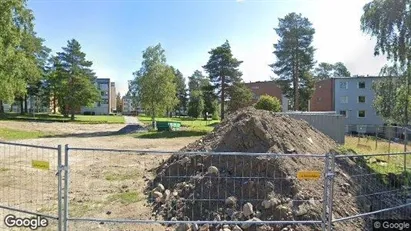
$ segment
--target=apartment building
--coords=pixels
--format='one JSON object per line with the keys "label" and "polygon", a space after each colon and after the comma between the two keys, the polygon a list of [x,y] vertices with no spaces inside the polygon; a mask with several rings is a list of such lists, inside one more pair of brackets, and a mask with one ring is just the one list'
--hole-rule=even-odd
{"label": "apartment building", "polygon": [[274,81],[260,81],[256,82],[252,82],[246,83],[244,84],[252,91],[253,95],[253,103],[257,102],[259,98],[263,95],[268,95],[274,97],[275,97],[279,100],[282,105],[283,111],[287,111],[288,109],[288,100],[282,93],[282,92],[281,88],[276,85]]}
{"label": "apartment building", "polygon": [[111,83],[109,78],[97,78],[95,84],[98,89],[99,90],[101,95],[101,99],[100,101],[95,103],[92,107],[81,107],[81,114],[89,114],[102,115],[106,115],[111,113],[111,92],[110,87],[111,89]]}
{"label": "apartment building", "polygon": [[334,93],[335,79],[325,79],[327,80],[318,81],[315,85],[315,89],[311,99],[310,100],[310,105],[309,110],[312,111],[333,111],[335,110],[334,103]]}
{"label": "apartment building", "polygon": [[349,125],[348,132],[354,131],[357,132],[371,132],[366,129],[374,129],[372,125],[383,125],[384,123],[383,119],[379,116],[373,106],[373,102],[375,97],[375,93],[372,87],[374,81],[381,77],[371,77],[359,76],[357,77],[334,78],[334,93],[335,111],[340,114],[346,116],[346,124]]}

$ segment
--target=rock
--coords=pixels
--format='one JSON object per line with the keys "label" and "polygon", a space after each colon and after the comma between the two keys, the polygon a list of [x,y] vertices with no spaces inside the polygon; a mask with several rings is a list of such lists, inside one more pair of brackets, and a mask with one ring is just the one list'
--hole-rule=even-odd
{"label": "rock", "polygon": [[166,189],[165,188],[161,183],[159,183],[156,188],[157,191],[162,192]]}
{"label": "rock", "polygon": [[289,231],[288,227],[285,227],[280,230],[282,231]]}
{"label": "rock", "polygon": [[275,207],[280,204],[281,204],[281,200],[277,198],[272,198],[269,200],[271,204],[271,207]]}
{"label": "rock", "polygon": [[245,217],[249,217],[254,214],[253,207],[253,205],[252,204],[248,202],[249,203],[247,203],[243,205],[243,209],[242,211]]}
{"label": "rock", "polygon": [[[243,229],[247,229],[251,227],[252,224],[253,226],[253,222],[261,222],[261,220],[257,218],[254,217],[254,218],[247,220],[246,223],[245,223],[240,227]],[[250,224],[247,224],[248,223]]]}
{"label": "rock", "polygon": [[286,206],[282,205],[278,205],[276,208],[277,210],[284,214],[286,214],[289,210]]}
{"label": "rock", "polygon": [[166,189],[164,193],[163,200],[163,202],[165,202],[169,201],[171,192],[169,191],[171,190]]}
{"label": "rock", "polygon": [[209,166],[211,167],[208,167],[207,173],[212,174],[218,175],[219,173],[219,172],[218,168],[214,166]]}
{"label": "rock", "polygon": [[161,202],[162,200],[163,194],[160,192],[156,191],[153,193],[153,197],[157,203]]}
{"label": "rock", "polygon": [[270,227],[266,225],[262,225],[264,226],[258,226],[256,229],[256,231],[270,231],[274,230]]}
{"label": "rock", "polygon": [[244,231],[237,225],[233,227],[232,231]]}
{"label": "rock", "polygon": [[194,231],[198,231],[199,230],[199,226],[196,224],[192,224],[191,226],[191,230]]}
{"label": "rock", "polygon": [[217,214],[214,216],[214,220],[219,221],[221,221],[221,218],[219,214]]}
{"label": "rock", "polygon": [[222,231],[231,231],[230,226],[228,225],[223,225]]}
{"label": "rock", "polygon": [[178,192],[177,191],[173,191],[172,195],[175,197],[179,196],[178,195]]}
{"label": "rock", "polygon": [[228,209],[227,207],[226,212],[225,214],[232,219],[233,215],[235,211],[233,209],[229,208]]}
{"label": "rock", "polygon": [[260,218],[262,214],[260,211],[256,211],[255,213],[255,217]]}
{"label": "rock", "polygon": [[235,206],[237,202],[237,201],[236,197],[232,196],[228,197],[225,201],[225,204],[228,206]]}
{"label": "rock", "polygon": [[188,231],[190,229],[189,225],[184,223],[185,224],[182,223],[178,225],[176,229],[176,231]]}
{"label": "rock", "polygon": [[128,186],[126,185],[122,185],[121,188],[124,189],[128,188]]}
{"label": "rock", "polygon": [[303,216],[307,214],[308,213],[308,209],[303,205],[301,205],[296,213],[296,216]]}
{"label": "rock", "polygon": [[106,214],[109,215],[111,214],[111,211],[107,211]]}
{"label": "rock", "polygon": [[209,231],[209,225],[207,224],[205,224],[201,226],[199,230],[200,231]]}
{"label": "rock", "polygon": [[270,200],[264,200],[263,202],[262,200],[262,205],[265,209],[269,209],[271,207],[271,203]]}

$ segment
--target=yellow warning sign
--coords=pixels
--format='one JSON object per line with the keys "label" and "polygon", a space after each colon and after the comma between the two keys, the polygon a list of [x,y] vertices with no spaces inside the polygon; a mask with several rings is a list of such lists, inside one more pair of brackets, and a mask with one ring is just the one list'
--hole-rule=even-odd
{"label": "yellow warning sign", "polygon": [[299,179],[316,180],[320,178],[321,174],[321,172],[317,171],[299,171],[297,174],[297,178]]}
{"label": "yellow warning sign", "polygon": [[32,160],[32,167],[35,168],[43,170],[48,170],[50,169],[50,165],[49,162],[46,161]]}

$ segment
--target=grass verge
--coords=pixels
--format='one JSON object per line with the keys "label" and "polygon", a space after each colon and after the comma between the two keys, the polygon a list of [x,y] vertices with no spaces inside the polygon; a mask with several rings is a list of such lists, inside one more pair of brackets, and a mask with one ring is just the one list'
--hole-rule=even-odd
{"label": "grass verge", "polygon": [[42,132],[38,131],[26,131],[11,129],[4,128],[0,128],[0,139],[7,140],[14,140],[29,139],[33,139],[45,137],[51,134],[46,134]]}
{"label": "grass verge", "polygon": [[137,202],[144,200],[144,196],[142,194],[135,192],[123,192],[121,193],[115,194],[110,196],[109,199],[110,202],[119,202],[123,204],[129,204]]}
{"label": "grass verge", "polygon": [[125,122],[123,116],[119,116],[97,115],[76,115],[74,121],[71,121],[70,118],[65,117],[59,114],[34,114],[36,115],[28,114],[23,115],[16,113],[7,113],[0,116],[0,120],[24,121],[47,122],[69,122],[73,123],[92,124],[124,124]]}

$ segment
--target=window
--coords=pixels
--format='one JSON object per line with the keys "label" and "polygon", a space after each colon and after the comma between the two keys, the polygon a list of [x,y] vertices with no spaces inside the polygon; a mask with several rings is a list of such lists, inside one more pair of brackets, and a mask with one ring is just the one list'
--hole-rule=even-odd
{"label": "window", "polygon": [[339,114],[345,117],[346,119],[348,116],[347,111],[346,110],[343,110],[339,111]]}
{"label": "window", "polygon": [[366,117],[366,113],[365,110],[359,110],[358,113],[358,117],[361,118],[365,118]]}
{"label": "window", "polygon": [[348,89],[348,82],[344,81],[345,82],[340,82],[340,88],[343,89]]}
{"label": "window", "polygon": [[365,88],[365,81],[360,81],[358,84],[358,88],[363,89]]}
{"label": "window", "polygon": [[348,103],[348,96],[343,96],[340,98],[340,102],[344,104]]}
{"label": "window", "polygon": [[365,96],[358,96],[358,103],[365,103],[366,99],[365,101]]}

